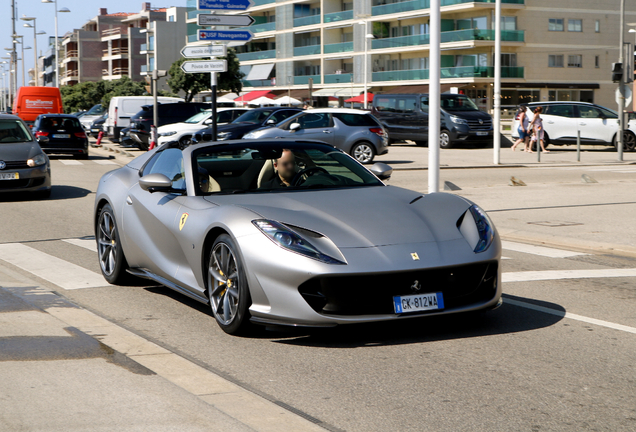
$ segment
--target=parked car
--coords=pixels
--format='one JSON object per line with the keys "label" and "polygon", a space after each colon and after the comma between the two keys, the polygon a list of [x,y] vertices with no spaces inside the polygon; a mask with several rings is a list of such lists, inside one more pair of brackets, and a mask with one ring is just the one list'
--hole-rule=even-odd
{"label": "parked car", "polygon": [[48,113],[64,113],[61,95],[59,88],[55,87],[39,86],[24,86],[19,88],[14,100],[13,113],[25,121],[31,128],[36,118],[41,114]]}
{"label": "parked car", "polygon": [[[217,128],[217,140],[221,141],[226,140],[240,139],[247,133],[265,126],[273,126],[303,110],[299,108],[277,107],[265,107],[252,109],[243,114],[231,123]],[[208,128],[200,131],[194,136],[197,141],[212,141],[212,129]]]}
{"label": "parked car", "polygon": [[93,121],[103,116],[107,109],[101,105],[103,104],[96,104],[83,114],[80,118],[80,122],[87,132],[90,130]]}
{"label": "parked car", "polygon": [[33,136],[25,122],[18,117],[13,115],[1,114],[0,119],[0,193],[16,193],[33,192],[44,198],[49,197],[51,192],[51,172],[49,159]]}
{"label": "parked car", "polygon": [[[534,118],[533,112],[535,108],[542,106],[541,116],[543,120],[545,144],[561,145],[576,144],[577,140],[577,134],[580,133],[580,141],[582,145],[616,145],[616,137],[619,129],[617,113],[609,108],[586,102],[564,101],[556,101],[554,102],[535,102],[522,105],[530,108],[526,112],[530,121]],[[628,124],[628,128],[624,131],[623,150],[633,152],[636,148],[636,131],[633,124]],[[519,120],[514,120],[512,128],[512,139],[518,139]]]}
{"label": "parked car", "polygon": [[89,142],[84,130],[77,117],[67,114],[44,114],[37,117],[34,123],[32,130],[45,153],[50,154],[71,154],[77,158],[88,159],[89,154],[88,149]]}
{"label": "parked car", "polygon": [[[157,127],[170,124],[181,122],[195,115],[211,108],[211,103],[162,103],[158,105],[158,122]],[[140,149],[145,150],[149,149],[151,128],[153,124],[154,109],[154,105],[144,105],[139,112],[132,116],[130,120],[130,136]]]}
{"label": "parked car", "polygon": [[[390,142],[401,140],[413,140],[417,145],[424,146],[428,145],[428,94],[381,94],[374,97],[372,108],[373,115],[380,120],[388,133]],[[492,118],[488,113],[481,111],[473,101],[465,95],[444,93],[441,97],[441,111],[440,148],[450,148],[461,143],[484,144],[493,144],[493,125]]]}
{"label": "parked car", "polygon": [[[169,141],[179,141],[183,145],[189,144],[193,134],[212,124],[212,110],[210,109],[196,114],[183,122],[164,125],[159,127],[157,131],[159,136],[158,141],[159,145]],[[228,124],[232,122],[250,109],[244,108],[237,108],[230,107],[226,108],[217,108],[217,126]]]}
{"label": "parked car", "polygon": [[[154,103],[152,96],[116,96],[111,98],[108,109],[108,117],[104,125],[104,129],[109,140],[116,143],[119,142],[119,135],[122,128],[129,127],[131,117],[140,111],[142,106]],[[158,103],[168,103],[183,102],[183,98],[165,97],[159,96]]]}
{"label": "parked car", "polygon": [[108,112],[104,112],[104,114],[96,119],[91,123],[90,127],[87,132],[87,135],[94,137],[98,137],[99,133],[104,131],[103,129],[104,123],[108,116]]}
{"label": "parked car", "polygon": [[275,126],[262,128],[244,135],[244,139],[294,138],[296,140],[318,140],[339,148],[352,156],[361,163],[371,163],[376,154],[384,154],[388,152],[388,139],[386,131],[377,119],[366,111],[351,109],[322,108],[299,113]]}

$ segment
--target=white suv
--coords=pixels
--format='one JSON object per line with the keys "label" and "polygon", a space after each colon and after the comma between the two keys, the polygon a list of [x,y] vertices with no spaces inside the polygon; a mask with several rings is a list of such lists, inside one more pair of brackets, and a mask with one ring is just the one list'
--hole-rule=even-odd
{"label": "white suv", "polygon": [[[179,141],[183,144],[188,144],[193,134],[207,127],[212,124],[212,110],[205,110],[180,123],[175,123],[161,126],[157,129],[159,145],[169,141]],[[217,126],[230,123],[249,110],[246,108],[231,108],[217,108]]]}
{"label": "white suv", "polygon": [[[610,145],[616,145],[616,137],[618,130],[618,116],[616,112],[601,106],[584,102],[536,102],[525,105],[530,109],[526,112],[530,121],[533,117],[532,111],[540,105],[543,109],[542,116],[545,135],[545,143],[555,145],[576,144],[577,138],[577,131],[580,131],[581,144]],[[629,124],[624,133],[623,147],[625,151],[634,151],[636,147],[636,132]],[[519,121],[515,119],[512,129],[512,136],[515,141],[518,137]]]}

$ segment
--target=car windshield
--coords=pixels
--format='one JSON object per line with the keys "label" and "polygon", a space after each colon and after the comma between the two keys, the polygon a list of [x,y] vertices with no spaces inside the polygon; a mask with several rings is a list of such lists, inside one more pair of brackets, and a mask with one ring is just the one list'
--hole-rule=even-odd
{"label": "car windshield", "polygon": [[441,108],[448,111],[479,111],[479,109],[475,103],[471,99],[466,96],[462,95],[447,95],[441,94]]}
{"label": "car windshield", "polygon": [[185,123],[194,124],[198,123],[206,119],[211,115],[212,111],[213,110],[205,110],[203,111],[198,113],[191,117],[186,120],[185,119]]}
{"label": "car windshield", "polygon": [[94,105],[91,109],[86,112],[85,111],[85,115],[101,115],[103,114],[105,110],[100,103],[96,105]]}
{"label": "car windshield", "polygon": [[204,147],[193,152],[193,172],[197,172],[199,177],[197,182],[198,194],[219,194],[280,192],[372,186],[383,186],[381,181],[347,154],[330,146],[316,143],[285,141],[273,143],[256,143],[217,145]]}
{"label": "car windshield", "polygon": [[239,123],[243,122],[250,123],[254,124],[261,123],[274,111],[272,110],[250,110],[237,118],[233,123]]}
{"label": "car windshield", "polygon": [[23,124],[20,120],[4,119],[0,121],[0,144],[11,143],[26,142],[31,141],[31,136]]}

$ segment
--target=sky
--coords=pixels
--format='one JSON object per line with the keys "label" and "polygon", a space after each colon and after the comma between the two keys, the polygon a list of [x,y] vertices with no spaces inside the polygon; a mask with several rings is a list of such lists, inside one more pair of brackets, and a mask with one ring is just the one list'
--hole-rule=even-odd
{"label": "sky", "polygon": [[[68,8],[70,13],[58,13],[58,37],[62,36],[69,31],[80,27],[98,14],[101,7],[107,7],[108,13],[123,12],[139,12],[142,8],[143,0],[57,0],[57,9]],[[36,32],[45,31],[47,34],[37,36],[37,44],[38,54],[45,52],[48,48],[48,38],[55,35],[55,3],[43,3],[39,0],[15,0],[17,18],[16,23],[16,34],[24,36],[24,47],[34,47],[33,29],[22,27],[27,22],[18,19],[24,15],[36,18]],[[3,48],[11,47],[11,0],[1,0],[0,28],[5,29],[1,31]],[[163,0],[155,2],[150,0],[152,8],[176,6],[186,7],[186,0]],[[34,66],[34,53],[31,49],[24,51],[25,65],[27,71]],[[22,62],[19,61],[18,85],[22,85]],[[21,57],[20,43],[18,45],[18,57]],[[7,56],[4,49],[2,57]]]}

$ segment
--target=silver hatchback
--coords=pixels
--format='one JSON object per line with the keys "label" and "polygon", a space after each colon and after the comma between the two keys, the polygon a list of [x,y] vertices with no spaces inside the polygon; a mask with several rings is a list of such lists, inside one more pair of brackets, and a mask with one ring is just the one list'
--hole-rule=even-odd
{"label": "silver hatchback", "polygon": [[374,116],[365,111],[352,109],[321,108],[304,111],[274,126],[256,130],[246,134],[243,138],[248,139],[293,138],[297,140],[318,140],[334,146],[348,153],[360,162],[366,164],[372,162],[375,156],[388,153],[388,136],[384,128]]}

